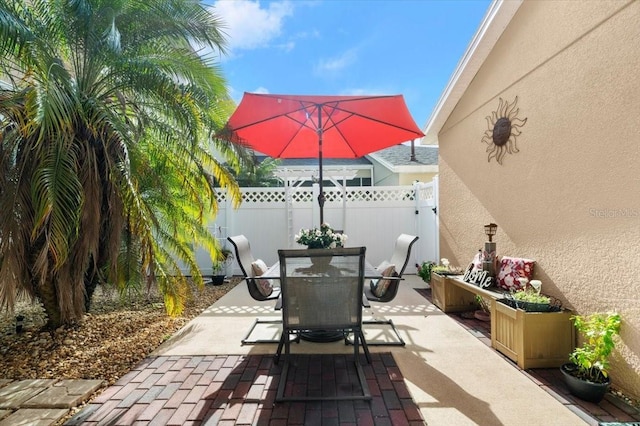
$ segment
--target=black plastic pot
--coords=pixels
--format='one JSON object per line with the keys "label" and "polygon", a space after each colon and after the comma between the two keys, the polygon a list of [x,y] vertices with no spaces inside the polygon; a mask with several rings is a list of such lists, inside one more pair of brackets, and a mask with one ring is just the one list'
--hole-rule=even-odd
{"label": "black plastic pot", "polygon": [[224,275],[212,275],[211,278],[211,284],[214,285],[222,285],[224,282],[226,276]]}
{"label": "black plastic pot", "polygon": [[511,307],[515,309],[521,309],[527,312],[555,312],[560,311],[560,307],[553,305],[549,303],[545,304],[528,302],[518,300],[511,298],[505,298],[501,299],[498,299],[498,301]]}
{"label": "black plastic pot", "polygon": [[22,315],[17,315],[16,318],[16,333],[22,333],[23,331],[24,321],[25,317]]}
{"label": "black plastic pot", "polygon": [[571,394],[572,394],[583,400],[591,402],[598,403],[602,400],[608,389],[610,382],[609,378],[606,378],[606,382],[602,383],[597,383],[584,380],[576,377],[571,373],[577,370],[576,365],[572,363],[566,363],[561,366],[561,371],[565,379],[565,382]]}

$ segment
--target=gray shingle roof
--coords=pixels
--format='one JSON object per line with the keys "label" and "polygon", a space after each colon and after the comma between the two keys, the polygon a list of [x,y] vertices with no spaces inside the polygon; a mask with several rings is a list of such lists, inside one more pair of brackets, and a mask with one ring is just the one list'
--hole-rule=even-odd
{"label": "gray shingle roof", "polygon": [[411,161],[411,146],[401,144],[372,153],[373,158],[378,158],[387,162],[395,166],[412,165],[438,165],[438,147],[415,145],[415,153],[416,161]]}
{"label": "gray shingle roof", "polygon": [[[438,165],[438,147],[415,145],[415,151],[416,161],[411,161],[411,146],[400,144],[370,154],[375,158],[385,161],[393,166],[416,165]],[[371,161],[365,157],[353,159],[339,159],[323,158],[323,166],[332,166],[372,165]],[[285,166],[296,167],[312,165],[317,166],[318,162],[318,158],[309,158],[307,159],[280,159],[280,165]],[[257,156],[259,161],[263,160],[266,156]]]}

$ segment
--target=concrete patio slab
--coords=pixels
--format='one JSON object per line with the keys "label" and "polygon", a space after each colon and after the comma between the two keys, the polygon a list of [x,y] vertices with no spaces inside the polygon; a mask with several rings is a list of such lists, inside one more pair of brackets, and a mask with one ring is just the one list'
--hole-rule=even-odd
{"label": "concrete patio slab", "polygon": [[28,408],[71,408],[88,399],[97,390],[103,385],[103,381],[99,380],[61,380],[32,398],[23,403],[22,406]]}
{"label": "concrete patio slab", "polygon": [[49,426],[55,423],[67,414],[68,410],[66,409],[43,409],[30,408],[26,409],[19,409],[9,416],[0,421],[0,426],[18,426],[22,425],[35,426]]}
{"label": "concrete patio slab", "polygon": [[22,406],[27,401],[34,397],[56,383],[57,379],[34,379],[32,380],[25,380],[15,381],[8,384],[0,389],[0,408],[5,409],[16,409]]}

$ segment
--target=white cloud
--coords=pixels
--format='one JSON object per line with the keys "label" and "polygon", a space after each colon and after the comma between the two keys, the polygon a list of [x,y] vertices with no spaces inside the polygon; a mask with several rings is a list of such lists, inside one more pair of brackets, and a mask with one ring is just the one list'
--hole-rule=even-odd
{"label": "white cloud", "polygon": [[356,62],[357,58],[357,49],[349,49],[343,53],[339,56],[327,59],[322,60],[316,65],[315,70],[318,74],[329,73],[335,73],[347,68],[351,65]]}
{"label": "white cloud", "polygon": [[285,1],[269,3],[268,8],[263,9],[258,1],[238,0],[220,0],[215,2],[213,6],[215,14],[220,17],[224,24],[223,30],[227,36],[228,49],[231,53],[236,50],[251,49],[267,46],[274,39],[280,35],[285,18],[293,15],[293,6],[291,2]]}
{"label": "white cloud", "polygon": [[339,91],[339,95],[352,96],[363,96],[386,95],[394,95],[399,93],[399,92],[387,89],[370,87],[368,88],[360,87],[362,88],[346,88]]}
{"label": "white cloud", "polygon": [[[231,98],[235,103],[237,105],[239,104],[244,94],[244,92],[240,92],[232,87],[227,87],[228,91]],[[260,86],[254,90],[249,91],[252,93],[270,94],[270,91],[264,87]]]}
{"label": "white cloud", "polygon": [[291,41],[289,41],[278,45],[279,46],[277,47],[286,52],[290,52],[291,51],[295,48],[295,42]]}

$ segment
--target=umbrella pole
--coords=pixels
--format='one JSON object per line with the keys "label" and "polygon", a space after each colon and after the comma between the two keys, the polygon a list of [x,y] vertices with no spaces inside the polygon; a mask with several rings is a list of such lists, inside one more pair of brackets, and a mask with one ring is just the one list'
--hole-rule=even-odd
{"label": "umbrella pole", "polygon": [[322,106],[318,104],[318,121],[317,132],[318,136],[319,158],[319,190],[318,201],[320,209],[320,225],[324,224],[323,210],[325,199],[323,188],[323,150],[322,146],[323,140],[322,112]]}
{"label": "umbrella pole", "polygon": [[320,209],[320,225],[324,224],[323,210],[325,199],[323,188],[323,168],[322,145],[322,129],[318,129],[319,141],[319,190],[318,201]]}

